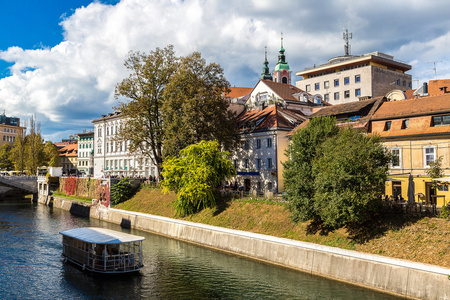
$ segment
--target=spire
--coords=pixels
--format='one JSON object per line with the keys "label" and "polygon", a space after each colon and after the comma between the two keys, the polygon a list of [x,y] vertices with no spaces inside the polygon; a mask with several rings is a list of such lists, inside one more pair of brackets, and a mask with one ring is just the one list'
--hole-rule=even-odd
{"label": "spire", "polygon": [[285,50],[283,46],[283,33],[281,33],[281,47],[279,51],[278,60],[277,66],[279,64],[287,64],[285,54],[284,55]]}
{"label": "spire", "polygon": [[267,46],[265,46],[265,57],[263,71],[261,74],[260,79],[267,80],[273,80],[272,75],[270,73],[268,65],[269,63],[267,59]]}

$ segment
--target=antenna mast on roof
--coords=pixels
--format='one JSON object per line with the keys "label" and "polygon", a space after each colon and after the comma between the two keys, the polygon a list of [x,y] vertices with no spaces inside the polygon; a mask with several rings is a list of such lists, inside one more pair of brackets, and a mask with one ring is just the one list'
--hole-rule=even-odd
{"label": "antenna mast on roof", "polygon": [[345,52],[345,56],[346,56],[350,55],[350,51],[351,47],[349,43],[349,40],[352,39],[352,33],[348,33],[348,30],[346,26],[344,29],[343,36],[343,38],[345,42],[344,48]]}
{"label": "antenna mast on roof", "polygon": [[427,62],[431,64],[431,63],[435,66],[431,69],[433,69],[435,73],[435,81],[437,81],[437,71],[436,64],[440,62],[443,62],[441,61],[435,61],[431,62]]}

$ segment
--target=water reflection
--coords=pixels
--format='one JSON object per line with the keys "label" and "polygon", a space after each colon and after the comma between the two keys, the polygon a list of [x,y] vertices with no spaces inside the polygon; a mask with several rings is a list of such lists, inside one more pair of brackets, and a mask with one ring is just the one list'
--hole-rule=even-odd
{"label": "water reflection", "polygon": [[2,277],[0,284],[0,298],[13,299],[69,298],[86,299],[138,299],[142,298],[155,299],[396,299],[391,296],[317,277],[299,272],[246,259],[140,231],[127,229],[122,231],[145,236],[146,240],[143,245],[145,268],[136,276],[128,274],[120,277],[91,275],[70,264],[63,263],[61,255],[62,249],[60,231],[83,226],[94,226],[122,230],[119,225],[73,216],[69,212],[36,204],[18,205],[1,205],[0,212],[0,273]]}

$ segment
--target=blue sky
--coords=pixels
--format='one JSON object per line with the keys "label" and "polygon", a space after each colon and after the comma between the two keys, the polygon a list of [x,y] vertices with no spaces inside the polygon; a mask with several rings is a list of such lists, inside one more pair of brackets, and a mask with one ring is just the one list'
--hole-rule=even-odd
{"label": "blue sky", "polygon": [[375,6],[370,0],[353,1],[335,0],[312,1],[268,0],[184,0],[134,0],[100,1],[74,0],[10,1],[0,0],[0,111],[5,110],[7,115],[27,120],[32,113],[41,124],[41,132],[47,140],[57,141],[92,127],[92,120],[112,111],[118,100],[114,98],[114,86],[128,75],[123,63],[130,50],[147,52],[172,43],[178,55],[186,55],[194,51],[200,51],[207,61],[221,64],[232,86],[252,87],[257,83],[264,58],[264,47],[268,46],[268,59],[271,72],[276,63],[280,42],[280,33],[283,32],[287,60],[293,72],[326,62],[329,58],[343,54],[342,30],[345,25],[353,33],[352,54],[362,54],[374,51],[381,51],[412,65],[413,87],[422,82],[434,79],[433,61],[437,61],[437,78],[450,78],[450,63],[447,58],[450,45],[450,22],[447,0],[379,0]]}

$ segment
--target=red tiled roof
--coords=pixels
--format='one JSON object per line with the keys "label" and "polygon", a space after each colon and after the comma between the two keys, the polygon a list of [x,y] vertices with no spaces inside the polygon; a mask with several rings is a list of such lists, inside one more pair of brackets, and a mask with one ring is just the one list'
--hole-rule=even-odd
{"label": "red tiled roof", "polygon": [[443,95],[423,97],[418,98],[414,99],[410,99],[395,101],[384,102],[372,117],[372,120],[383,119],[391,119],[409,117],[424,115],[429,115],[441,113],[446,113],[450,112],[450,94],[443,94]]}
{"label": "red tiled roof", "polygon": [[77,156],[78,148],[78,144],[69,144],[63,148],[59,149],[60,155],[61,156],[71,157],[75,157]]}
{"label": "red tiled roof", "polygon": [[430,80],[428,84],[428,94],[431,96],[444,94],[444,91],[441,91],[440,88],[445,87],[447,87],[447,90],[450,91],[450,79],[443,79],[439,80]]}
{"label": "red tiled roof", "polygon": [[239,98],[244,96],[250,93],[253,89],[254,88],[238,87],[231,87],[229,88],[230,92],[224,95],[225,98]]}
{"label": "red tiled roof", "polygon": [[262,110],[257,109],[249,111],[245,111],[238,116],[237,120],[239,125],[242,126],[253,124],[254,126],[253,130],[262,130],[276,127],[280,128],[293,129],[297,123],[303,122],[307,118],[299,111],[284,109],[276,105],[272,105]]}
{"label": "red tiled roof", "polygon": [[274,82],[270,80],[262,80],[263,82],[277,94],[282,98],[285,100],[296,101],[300,101],[293,96],[291,95],[299,93],[304,92],[304,91],[292,85],[282,83]]}

